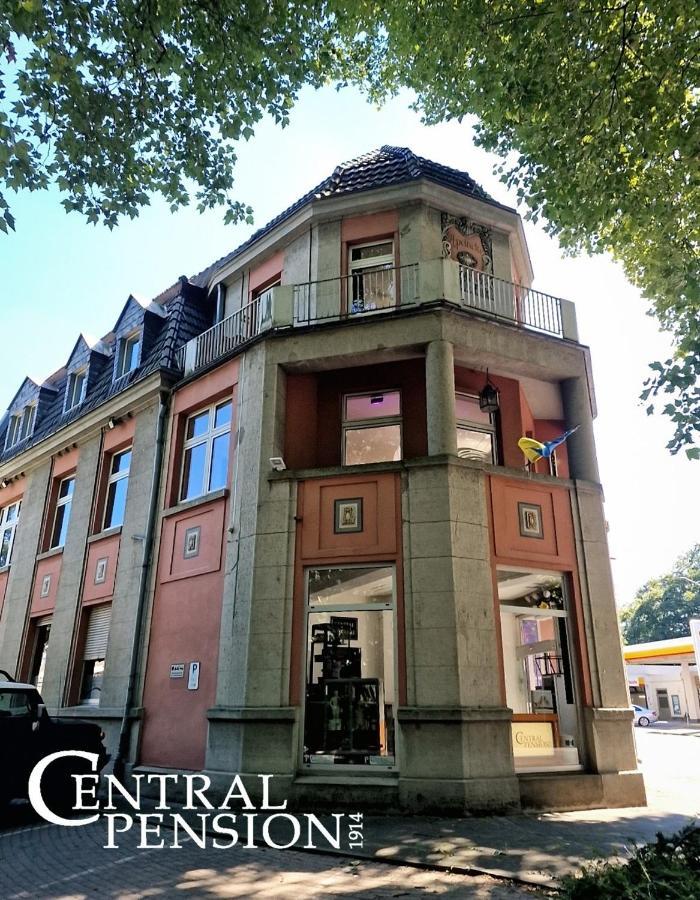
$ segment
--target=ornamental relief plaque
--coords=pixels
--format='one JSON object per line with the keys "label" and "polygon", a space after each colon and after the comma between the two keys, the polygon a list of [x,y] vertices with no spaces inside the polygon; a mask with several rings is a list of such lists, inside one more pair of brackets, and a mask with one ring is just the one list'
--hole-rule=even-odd
{"label": "ornamental relief plaque", "polygon": [[486,227],[473,222],[465,217],[458,217],[442,212],[441,217],[442,249],[443,257],[453,259],[461,264],[484,272],[493,273],[493,259],[491,230]]}

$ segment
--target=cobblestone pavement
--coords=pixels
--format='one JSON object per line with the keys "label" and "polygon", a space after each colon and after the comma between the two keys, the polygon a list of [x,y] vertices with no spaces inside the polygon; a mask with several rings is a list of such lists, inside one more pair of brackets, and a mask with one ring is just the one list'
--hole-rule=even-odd
{"label": "cobblestone pavement", "polygon": [[137,838],[126,835],[120,839],[120,849],[104,850],[105,826],[102,822],[77,828],[68,828],[42,824],[13,828],[0,833],[0,896],[5,900],[82,900],[89,898],[114,898],[120,900],[143,898],[230,898],[315,900],[319,898],[343,900],[377,900],[431,896],[458,900],[511,900],[542,895],[484,876],[472,877],[408,867],[346,859],[303,852],[233,848],[229,850],[201,849],[189,841],[179,849],[136,849]]}
{"label": "cobblestone pavement", "polygon": [[16,807],[0,835],[0,899],[5,900],[87,900],[91,898],[245,898],[264,900],[271,898],[337,898],[366,900],[426,896],[504,900],[535,895],[527,889],[486,875],[471,877],[449,870],[475,868],[551,885],[562,873],[576,871],[585,859],[614,856],[635,840],[653,839],[656,830],[674,831],[700,812],[700,727],[635,729],[638,753],[647,783],[649,808],[470,819],[366,817],[364,858],[353,859],[301,852],[264,849],[201,850],[191,842],[180,849],[138,850],[134,836],[124,836],[119,850],[104,850],[105,824],[63,829],[39,822],[27,808]]}

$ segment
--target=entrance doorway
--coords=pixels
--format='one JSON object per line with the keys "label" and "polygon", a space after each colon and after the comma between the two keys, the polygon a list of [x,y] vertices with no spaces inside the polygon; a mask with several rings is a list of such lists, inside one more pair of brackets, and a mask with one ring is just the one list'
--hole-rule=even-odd
{"label": "entrance doorway", "polygon": [[657,699],[659,718],[665,721],[670,721],[672,717],[671,714],[668,693],[667,689],[657,689]]}

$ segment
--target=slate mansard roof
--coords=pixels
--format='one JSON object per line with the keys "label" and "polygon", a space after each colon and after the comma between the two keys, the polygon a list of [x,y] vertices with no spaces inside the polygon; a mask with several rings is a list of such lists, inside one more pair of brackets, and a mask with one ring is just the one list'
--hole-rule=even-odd
{"label": "slate mansard roof", "polygon": [[313,201],[404,184],[424,179],[478,200],[505,209],[510,209],[497,202],[488,194],[465,172],[448,167],[416,155],[408,148],[385,145],[339,165],[330,175],[274,218],[233,251],[220,259],[191,279],[194,284],[206,287],[214,273],[225,266],[253,244]]}
{"label": "slate mansard roof", "polygon": [[[9,413],[0,422],[0,463],[10,459],[44,439],[154,372],[175,369],[175,353],[179,347],[212,325],[211,304],[206,302],[205,292],[184,280],[179,281],[159,298],[160,303],[143,307],[132,297],[128,300],[115,325],[115,329],[91,347],[81,335],[65,366],[40,385],[27,378],[10,405],[8,412],[18,413],[26,402],[38,401],[37,417],[33,432],[29,437],[5,450],[5,441],[10,419]],[[136,327],[143,327],[140,365],[115,381],[114,376],[115,355],[119,338]],[[68,411],[64,411],[67,380],[72,368],[89,362],[88,387],[84,401]]]}
{"label": "slate mansard roof", "polygon": [[[133,298],[129,298],[111,332],[98,342],[90,343],[80,336],[65,366],[40,384],[26,378],[7,411],[14,414],[27,402],[37,402],[37,418],[32,435],[8,449],[4,449],[10,414],[0,419],[0,463],[12,458],[156,371],[174,369],[177,349],[212,325],[213,311],[205,290],[214,274],[263,237],[312,202],[347,195],[426,180],[485,203],[508,209],[493,199],[466,173],[418,156],[408,148],[385,145],[337,166],[330,175],[256,232],[241,245],[190,279],[183,277],[144,308]],[[113,377],[118,339],[137,325],[144,328],[140,365],[116,381]],[[71,410],[64,411],[67,381],[71,370],[89,363],[86,399]]]}

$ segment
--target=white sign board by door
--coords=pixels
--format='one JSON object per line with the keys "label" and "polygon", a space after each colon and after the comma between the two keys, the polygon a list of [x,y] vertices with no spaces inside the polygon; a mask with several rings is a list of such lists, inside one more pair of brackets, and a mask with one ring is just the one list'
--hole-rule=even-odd
{"label": "white sign board by door", "polygon": [[199,685],[200,663],[199,661],[194,661],[189,663],[188,686],[188,690],[197,690]]}

